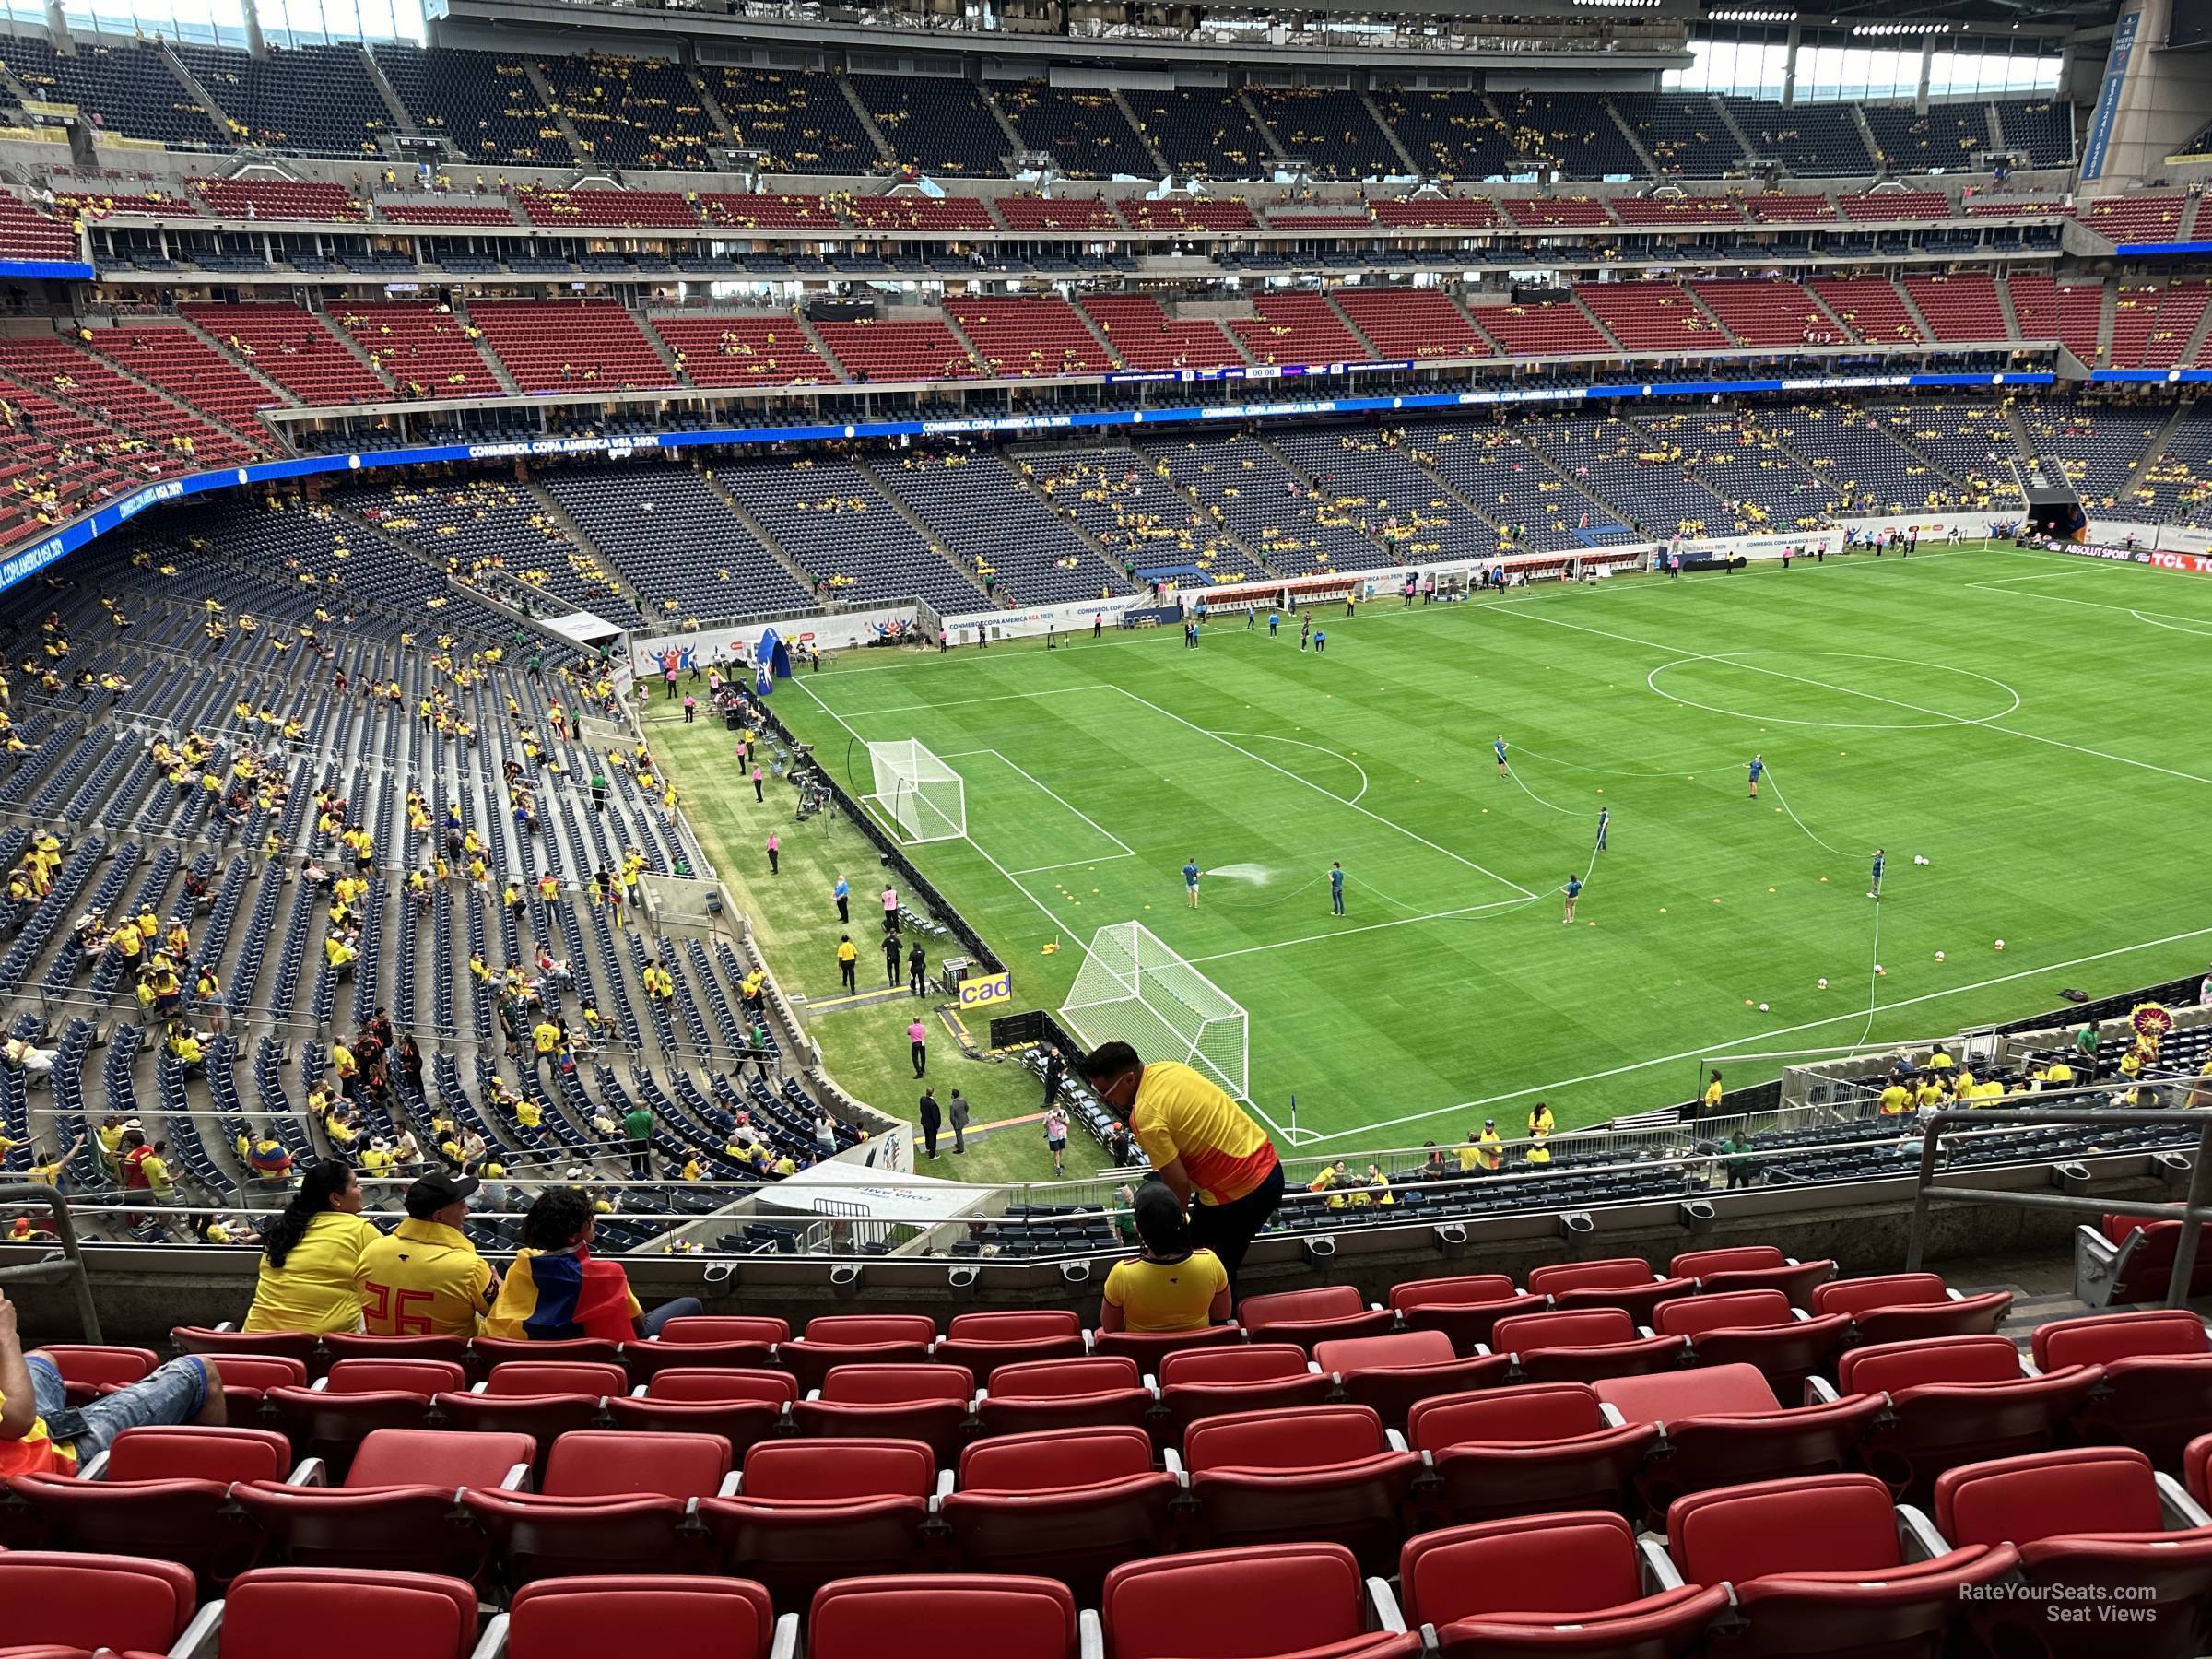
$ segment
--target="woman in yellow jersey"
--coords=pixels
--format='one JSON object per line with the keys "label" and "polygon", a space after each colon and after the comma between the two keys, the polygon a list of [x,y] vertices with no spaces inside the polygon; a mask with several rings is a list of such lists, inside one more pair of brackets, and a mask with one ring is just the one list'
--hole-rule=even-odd
{"label": "woman in yellow jersey", "polygon": [[362,1192],[350,1164],[332,1159],[311,1167],[285,1209],[266,1231],[253,1302],[241,1327],[247,1333],[279,1331],[352,1331],[360,1327],[361,1307],[355,1274],[364,1248],[380,1235],[376,1228],[361,1217]]}
{"label": "woman in yellow jersey", "polygon": [[1194,1246],[1182,1199],[1162,1182],[1151,1179],[1138,1190],[1131,1206],[1143,1253],[1138,1259],[1120,1261],[1111,1269],[1104,1286],[1099,1329],[1161,1334],[1198,1330],[1229,1318],[1232,1294],[1225,1266],[1212,1251]]}

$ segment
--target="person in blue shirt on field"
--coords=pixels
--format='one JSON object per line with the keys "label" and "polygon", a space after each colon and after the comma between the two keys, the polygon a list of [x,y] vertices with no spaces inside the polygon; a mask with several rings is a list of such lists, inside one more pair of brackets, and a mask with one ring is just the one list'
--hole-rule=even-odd
{"label": "person in blue shirt on field", "polygon": [[1877,848],[1873,856],[1871,866],[1871,887],[1867,897],[1878,900],[1885,866],[1884,850]]}
{"label": "person in blue shirt on field", "polygon": [[1333,862],[1329,875],[1333,914],[1340,916],[1346,914],[1344,893],[1345,874],[1339,862]]}
{"label": "person in blue shirt on field", "polygon": [[1268,618],[1268,632],[1271,639],[1277,636],[1279,626],[1279,615],[1271,607]]}
{"label": "person in blue shirt on field", "polygon": [[1607,849],[1607,837],[1609,827],[1609,807],[1601,808],[1596,827],[1595,851],[1601,853]]}
{"label": "person in blue shirt on field", "polygon": [[1497,761],[1499,776],[1502,779],[1508,777],[1508,744],[1501,735],[1494,740],[1493,747]]}
{"label": "person in blue shirt on field", "polygon": [[1257,610],[1256,606],[1247,608],[1247,631],[1256,631]]}
{"label": "person in blue shirt on field", "polygon": [[1560,890],[1564,896],[1563,924],[1571,924],[1575,919],[1576,903],[1584,884],[1582,879],[1571,875]]}
{"label": "person in blue shirt on field", "polygon": [[841,923],[849,921],[850,887],[846,879],[841,875],[836,878],[832,890],[832,896],[837,907]]}
{"label": "person in blue shirt on field", "polygon": [[1182,868],[1182,875],[1186,888],[1186,901],[1189,908],[1197,909],[1200,903],[1200,889],[1201,871],[1194,856]]}
{"label": "person in blue shirt on field", "polygon": [[1748,766],[1748,798],[1758,799],[1759,782],[1765,770],[1762,755],[1755,753]]}
{"label": "person in blue shirt on field", "polygon": [[1316,629],[1313,635],[1312,644],[1316,654],[1325,653],[1325,631]]}

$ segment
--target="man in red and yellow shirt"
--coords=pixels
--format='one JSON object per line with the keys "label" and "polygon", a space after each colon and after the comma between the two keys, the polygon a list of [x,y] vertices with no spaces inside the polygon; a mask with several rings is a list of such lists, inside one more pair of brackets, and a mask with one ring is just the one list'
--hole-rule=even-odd
{"label": "man in red and yellow shirt", "polygon": [[225,1399],[217,1362],[194,1355],[171,1360],[139,1381],[98,1398],[77,1410],[69,1409],[61,1372],[45,1355],[23,1353],[15,1306],[0,1292],[0,1477],[36,1474],[76,1475],[79,1463],[105,1450],[125,1428],[185,1423],[219,1427],[225,1420]]}
{"label": "man in red and yellow shirt", "polygon": [[1275,1212],[1285,1190],[1281,1164],[1265,1133],[1230,1096],[1194,1068],[1179,1062],[1143,1062],[1129,1043],[1114,1041],[1096,1048],[1077,1068],[1101,1101],[1125,1121],[1160,1180],[1191,1206],[1191,1236],[1195,1246],[1212,1250],[1228,1271],[1231,1290],[1250,1242]]}

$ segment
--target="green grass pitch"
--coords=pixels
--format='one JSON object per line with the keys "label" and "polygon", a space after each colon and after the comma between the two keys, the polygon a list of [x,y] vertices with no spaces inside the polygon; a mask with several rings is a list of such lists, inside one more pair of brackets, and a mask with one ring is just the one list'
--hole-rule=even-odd
{"label": "green grass pitch", "polygon": [[[1013,965],[1017,1006],[1059,1006],[1095,928],[1138,918],[1249,1010],[1253,1102],[1314,1148],[1456,1140],[1490,1114],[1511,1132],[1540,1096],[1567,1126],[1684,1099],[1702,1057],[1932,1035],[2052,1006],[2065,985],[2102,993],[2196,970],[2212,951],[2194,831],[2212,778],[2203,735],[2212,583],[2175,573],[1972,545],[1672,581],[1642,576],[1404,611],[1395,598],[1316,612],[1327,655],[1225,619],[1188,651],[1174,628],[942,654],[855,653],[777,691],[778,712],[859,791],[870,786],[864,740],[920,739],[964,776],[970,840],[918,847],[916,860]],[[1186,909],[1179,868],[1192,856],[1207,871],[1200,910]],[[1347,871],[1347,915],[1332,915],[1325,872],[1335,859]],[[1559,886],[1590,869],[1576,923],[1563,926]],[[1746,765],[1756,751],[1770,768],[1758,801],[1747,797]],[[1882,901],[1866,897],[1875,848],[1889,859]],[[1610,849],[1592,859],[1599,809],[1611,808]],[[1500,778],[1490,744],[1503,735],[1513,764]]]}

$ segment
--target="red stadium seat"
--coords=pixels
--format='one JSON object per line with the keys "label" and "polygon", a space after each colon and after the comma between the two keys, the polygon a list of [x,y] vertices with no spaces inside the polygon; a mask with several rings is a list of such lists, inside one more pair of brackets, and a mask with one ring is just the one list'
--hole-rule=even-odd
{"label": "red stadium seat", "polygon": [[1544,1311],[1547,1299],[1538,1294],[1520,1291],[1505,1275],[1476,1275],[1407,1282],[1392,1287],[1388,1300],[1407,1330],[1440,1330],[1450,1337],[1457,1352],[1469,1353],[1477,1343],[1488,1344],[1496,1320],[1517,1313]]}
{"label": "red stadium seat", "polygon": [[493,1488],[465,1490],[461,1500],[492,1538],[510,1585],[562,1575],[704,1568],[704,1535],[686,1525],[690,1503],[714,1495],[731,1469],[729,1443],[714,1435],[584,1430],[563,1434],[550,1449],[541,1491],[532,1493]]}
{"label": "red stadium seat", "polygon": [[2184,1451],[2183,1461],[2186,1488],[2192,1497],[2202,1506],[2212,1500],[2212,1432],[2191,1441]]}
{"label": "red stadium seat", "polygon": [[1366,1304],[1356,1286],[1337,1285],[1247,1297],[1237,1307],[1238,1321],[1253,1342],[1294,1343],[1310,1351],[1316,1342],[1382,1334],[1394,1328],[1395,1316],[1389,1309]]}
{"label": "red stadium seat", "polygon": [[535,1450],[528,1435],[452,1432],[414,1429],[382,1429],[362,1440],[341,1487],[296,1486],[271,1482],[243,1483],[232,1488],[233,1500],[262,1526],[277,1555],[290,1565],[441,1573],[474,1580],[489,1552],[488,1540],[457,1500],[461,1489],[495,1488],[526,1478]]}
{"label": "red stadium seat", "polygon": [[629,1378],[621,1365],[606,1361],[565,1360],[511,1360],[494,1364],[480,1391],[441,1394],[433,1400],[436,1407],[454,1427],[477,1432],[517,1432],[533,1435],[542,1451],[561,1434],[594,1428],[603,1418],[605,1399],[626,1393]]}
{"label": "red stadium seat", "polygon": [[334,1363],[317,1388],[276,1388],[268,1396],[269,1407],[300,1455],[323,1458],[334,1477],[343,1479],[357,1447],[370,1434],[382,1429],[421,1429],[429,1424],[435,1396],[465,1389],[463,1366],[453,1360],[348,1359]]}
{"label": "red stadium seat", "polygon": [[179,1326],[170,1332],[171,1341],[181,1354],[199,1354],[220,1358],[226,1354],[265,1355],[300,1359],[314,1370],[324,1358],[320,1336],[309,1332],[266,1332],[253,1334],[203,1327]]}
{"label": "red stadium seat", "polygon": [[610,1396],[605,1404],[614,1426],[624,1429],[717,1434],[730,1441],[734,1455],[785,1429],[785,1413],[798,1396],[796,1381],[782,1371],[711,1366],[703,1369],[664,1369],[653,1372],[651,1382],[632,1396]]}
{"label": "red stadium seat", "polygon": [[894,1314],[890,1315],[827,1315],[809,1320],[803,1337],[780,1344],[779,1362],[797,1378],[803,1392],[819,1388],[831,1367],[851,1364],[915,1364],[927,1362],[936,1334],[934,1321],[926,1315]]}
{"label": "red stadium seat", "polygon": [[275,1389],[305,1387],[309,1379],[309,1366],[300,1359],[281,1356],[226,1355],[218,1361],[228,1419],[250,1419],[258,1414],[268,1393]]}
{"label": "red stadium seat", "polygon": [[914,1566],[935,1482],[935,1457],[927,1446],[912,1441],[782,1440],[758,1443],[746,1453],[737,1496],[709,1499],[700,1505],[700,1516],[713,1535],[729,1568],[764,1583],[779,1606],[796,1606],[830,1581],[860,1573],[903,1572]]}
{"label": "red stadium seat", "polygon": [[1233,1323],[1184,1332],[1170,1333],[1092,1332],[1092,1351],[1095,1356],[1125,1356],[1135,1360],[1146,1375],[1156,1376],[1166,1355],[1194,1348],[1234,1346],[1245,1341],[1241,1327]]}
{"label": "red stadium seat", "polygon": [[1890,1409],[1859,1453],[1862,1465],[1884,1478],[1902,1501],[1924,1501],[1938,1473],[1955,1465],[2051,1448],[2061,1427],[2101,1380],[2100,1367],[2075,1366],[2035,1378],[2025,1375],[2010,1341],[1992,1334],[1847,1349],[1838,1364],[1838,1389],[1844,1394],[1880,1392],[1889,1395]]}
{"label": "red stadium seat", "polygon": [[471,1352],[477,1363],[488,1371],[509,1362],[607,1364],[621,1364],[623,1344],[596,1338],[538,1340],[478,1336],[471,1340]]}
{"label": "red stadium seat", "polygon": [[297,1659],[309,1641],[318,1659],[467,1659],[477,1639],[478,1609],[476,1594],[466,1583],[436,1575],[310,1568],[272,1568],[246,1573],[232,1583],[224,1602],[220,1642],[221,1659]]}
{"label": "red stadium seat", "polygon": [[687,1659],[770,1659],[777,1627],[765,1588],[742,1579],[656,1575],[609,1575],[540,1580],[518,1589],[508,1606],[507,1659],[606,1659],[617,1653],[682,1655]]}
{"label": "red stadium seat", "polygon": [[1453,1356],[1451,1339],[1440,1331],[1420,1331],[1320,1342],[1313,1348],[1315,1362],[1346,1399],[1375,1409],[1387,1428],[1404,1429],[1408,1409],[1418,1401],[1501,1384],[1512,1366],[1508,1356],[1497,1354],[1461,1359]]}
{"label": "red stadium seat", "polygon": [[1828,1259],[1802,1263],[1787,1257],[1776,1247],[1761,1245],[1703,1250],[1677,1255],[1669,1265],[1671,1275],[1694,1278],[1700,1294],[1768,1288],[1782,1290],[1794,1307],[1809,1308],[1813,1288],[1834,1277],[1836,1263]]}
{"label": "red stadium seat", "polygon": [[1252,1412],[1205,1418],[1190,1426],[1182,1439],[1189,1485],[1212,1541],[1223,1545],[1275,1543],[1324,1537],[1344,1543],[1377,1571],[1387,1571],[1404,1530],[1401,1516],[1421,1462],[1416,1454],[1394,1445],[1374,1411],[1359,1406],[1326,1406]]}
{"label": "red stadium seat", "polygon": [[2182,1469],[2183,1448],[2212,1421],[2212,1342],[2200,1317],[2184,1310],[2152,1310],[2061,1321],[2037,1327],[2030,1339],[2035,1366],[2048,1372],[2077,1363],[2102,1366],[2103,1382],[2074,1410],[2068,1423],[2068,1438],[2086,1444],[2127,1444],[2144,1452],[2158,1466],[2171,1472]]}
{"label": "red stadium seat", "polygon": [[[2113,1277],[2108,1302],[2124,1303],[2163,1300],[2170,1285],[2183,1222],[2176,1220],[2145,1221],[2136,1217],[2104,1216],[2098,1230],[2081,1229],[2103,1241]],[[2189,1293],[2192,1297],[2212,1293],[2212,1251],[2200,1251],[2194,1266]]]}
{"label": "red stadium seat", "polygon": [[986,1387],[998,1366],[1023,1362],[1081,1358],[1088,1351],[1078,1316],[1070,1310],[998,1311],[955,1314],[944,1337],[935,1344],[935,1358],[939,1363],[964,1366]]}
{"label": "red stadium seat", "polygon": [[134,1428],[116,1435],[101,1467],[98,1460],[81,1472],[92,1478],[43,1474],[17,1477],[9,1484],[57,1546],[74,1550],[149,1557],[182,1563],[206,1584],[217,1585],[254,1564],[263,1547],[262,1535],[229,1500],[229,1488],[238,1481],[282,1479],[291,1466],[289,1445],[280,1434],[255,1429],[179,1426]]}
{"label": "red stadium seat", "polygon": [[1394,1605],[1375,1606],[1352,1552],[1339,1544],[1313,1542],[1170,1555],[1125,1564],[1109,1574],[1100,1605],[1106,1659],[1171,1659],[1202,1655],[1208,1659],[1270,1659],[1276,1655],[1312,1655],[1315,1659],[1408,1659],[1420,1652],[1420,1636],[1404,1630]]}
{"label": "red stadium seat", "polygon": [[622,1356],[632,1376],[641,1382],[671,1366],[696,1369],[720,1366],[762,1368],[775,1365],[777,1345],[789,1338],[789,1323],[779,1318],[728,1316],[689,1316],[669,1320],[654,1338],[622,1344]]}
{"label": "red stadium seat", "polygon": [[1881,1482],[1868,1476],[1849,1473],[1751,1484],[1685,1496],[1670,1507],[1666,1523],[1667,1550],[1687,1581],[1730,1583],[1746,1627],[1727,1651],[1748,1656],[1783,1654],[1822,1659],[1865,1659],[1869,1655],[1939,1654],[1960,1620],[1964,1594],[2009,1575],[2018,1559],[2009,1547],[1976,1545],[1944,1551],[1943,1541],[1914,1531],[1918,1518],[1897,1512]]}
{"label": "red stadium seat", "polygon": [[1779,1290],[1762,1289],[1682,1298],[1661,1304],[1654,1313],[1653,1329],[1663,1335],[1687,1337],[1694,1362],[1708,1365],[1747,1363],[1758,1367],[1780,1393],[1794,1394],[1808,1377],[1826,1369],[1842,1345],[1852,1322],[1841,1312],[1812,1318],[1796,1318],[1787,1298]]}
{"label": "red stadium seat", "polygon": [[1563,1312],[1580,1309],[1614,1308],[1628,1313],[1635,1324],[1648,1324],[1653,1308],[1661,1301],[1695,1292],[1693,1280],[1658,1277],[1641,1257],[1632,1257],[1544,1265],[1531,1271],[1528,1277],[1529,1292],[1547,1297],[1553,1308]]}
{"label": "red stadium seat", "polygon": [[964,1367],[929,1364],[855,1364],[832,1367],[816,1395],[798,1401],[791,1406],[792,1422],[801,1434],[868,1439],[912,1440],[928,1444],[945,1467],[954,1463],[971,1412],[975,1387],[972,1376]]}
{"label": "red stadium seat", "polygon": [[1407,1438],[1415,1450],[1428,1457],[1440,1487],[1438,1507],[1453,1522],[1596,1508],[1625,1512],[1630,1478],[1661,1437],[1657,1427],[1644,1422],[1616,1427],[1608,1421],[1591,1385],[1570,1382],[1507,1387],[1418,1403],[1408,1413]]}
{"label": "red stadium seat", "polygon": [[1288,1343],[1255,1343],[1234,1348],[1189,1350],[1162,1359],[1159,1381],[1169,1443],[1179,1443],[1193,1422],[1222,1414],[1323,1403],[1332,1390],[1331,1379],[1313,1368],[1304,1348]]}
{"label": "red stadium seat", "polygon": [[1031,1362],[999,1367],[979,1400],[978,1416],[983,1430],[989,1435],[1099,1426],[1144,1426],[1156,1401],[1134,1359],[1125,1356],[1094,1357],[1077,1359]]}
{"label": "red stadium seat", "polygon": [[17,1551],[0,1553],[0,1653],[47,1646],[65,1650],[165,1653],[182,1636],[194,1615],[196,1597],[194,1572],[178,1563],[117,1555]]}
{"label": "red stadium seat", "polygon": [[1167,1547],[1171,1504],[1180,1487],[1174,1475],[1155,1469],[1150,1438],[1142,1429],[1117,1427],[1000,1437],[971,1443],[961,1453],[957,1488],[939,1502],[963,1569],[979,1571],[1038,1574],[1065,1582],[1088,1605],[1095,1603],[1105,1572],[1121,1562],[1151,1555]]}
{"label": "red stadium seat", "polygon": [[1077,1609],[1066,1586],[1050,1579],[954,1574],[844,1579],[825,1585],[813,1598],[808,1626],[808,1659],[971,1659],[982,1653],[997,1659],[1075,1659],[1078,1651]]}
{"label": "red stadium seat", "polygon": [[1630,1314],[1618,1309],[1594,1308],[1566,1312],[1521,1315],[1500,1321],[1493,1333],[1493,1346],[1512,1353],[1520,1373],[1528,1381],[1586,1381],[1676,1368],[1687,1350],[1683,1338],[1665,1335],[1640,1336]]}
{"label": "red stadium seat", "polygon": [[1599,1382],[1594,1392],[1630,1422],[1659,1424],[1664,1434],[1634,1478],[1647,1524],[1660,1526],[1672,1501],[1686,1493],[1759,1480],[1841,1472],[1887,1406],[1879,1394],[1863,1394],[1830,1402],[1783,1409],[1765,1377],[1752,1365],[1730,1364]]}
{"label": "red stadium seat", "polygon": [[1729,1605],[1725,1586],[1647,1587],[1630,1524],[1611,1512],[1580,1511],[1488,1522],[1419,1535],[1406,1544],[1400,1561],[1401,1608],[1411,1626],[1435,1626],[1436,1651],[1446,1659],[1530,1659],[1548,1654],[1607,1655],[1617,1659],[1673,1659],[1694,1650],[1707,1628]]}
{"label": "red stadium seat", "polygon": [[357,1333],[328,1333],[323,1338],[324,1350],[332,1364],[348,1359],[433,1360],[468,1366],[476,1359],[470,1341],[462,1337],[432,1335],[371,1335]]}
{"label": "red stadium seat", "polygon": [[[2054,1655],[2127,1653],[2131,1659],[2194,1659],[2212,1629],[2212,1526],[2197,1525],[2166,1497],[2147,1457],[2131,1447],[2095,1447],[2012,1457],[1950,1469],[1936,1481],[1936,1520],[1941,1535],[1960,1545],[2017,1546],[2021,1575],[2042,1594],[1976,1609],[1976,1629],[1994,1650]],[[2090,1622],[2068,1625],[2049,1618],[2051,1606],[2088,1607]],[[2095,1615],[2100,1605],[2126,1614],[2125,1619]]]}
{"label": "red stadium seat", "polygon": [[1814,1287],[1811,1310],[1818,1315],[1841,1312],[1851,1315],[1858,1339],[1871,1344],[1948,1335],[1987,1334],[1995,1330],[2009,1311],[2012,1299],[2009,1291],[1996,1291],[1968,1298],[1947,1288],[1936,1274],[1904,1273],[1852,1279],[1833,1279]]}
{"label": "red stadium seat", "polygon": [[152,1350],[139,1347],[89,1344],[55,1344],[42,1346],[35,1351],[53,1365],[67,1387],[70,1404],[81,1406],[106,1389],[126,1385],[148,1375],[160,1361]]}

